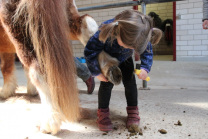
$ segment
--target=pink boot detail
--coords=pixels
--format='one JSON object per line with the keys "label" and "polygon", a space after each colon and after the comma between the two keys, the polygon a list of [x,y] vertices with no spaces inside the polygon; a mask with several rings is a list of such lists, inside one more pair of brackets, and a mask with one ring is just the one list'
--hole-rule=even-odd
{"label": "pink boot detail", "polygon": [[98,109],[97,114],[97,118],[98,116],[97,120],[97,124],[100,130],[103,131],[111,131],[113,128],[111,121],[109,117],[109,108],[105,108],[107,109]]}
{"label": "pink boot detail", "polygon": [[128,128],[133,125],[139,126],[140,122],[139,112],[138,111],[138,107],[136,106],[128,106],[126,109],[128,114],[127,118],[126,127]]}

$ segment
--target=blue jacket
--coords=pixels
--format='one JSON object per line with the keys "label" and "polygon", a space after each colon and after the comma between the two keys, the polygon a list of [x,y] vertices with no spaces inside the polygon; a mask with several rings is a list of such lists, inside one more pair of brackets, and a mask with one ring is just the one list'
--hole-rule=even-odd
{"label": "blue jacket", "polygon": [[[104,43],[99,40],[99,35],[100,31],[98,30],[89,40],[85,48],[84,53],[87,65],[92,75],[92,76],[96,76],[102,73],[100,67],[99,68],[98,57],[99,53],[104,50],[107,53],[113,57],[117,58],[120,63],[124,62],[126,60],[132,56],[134,50],[121,47],[115,39],[112,44],[112,46],[108,39],[105,43]],[[147,49],[140,55],[141,65],[141,69],[143,69],[147,71],[148,72],[150,72],[153,60],[153,55],[152,46],[150,42],[149,42],[147,46]],[[102,23],[103,24],[107,24],[113,22],[114,19],[110,19]]]}

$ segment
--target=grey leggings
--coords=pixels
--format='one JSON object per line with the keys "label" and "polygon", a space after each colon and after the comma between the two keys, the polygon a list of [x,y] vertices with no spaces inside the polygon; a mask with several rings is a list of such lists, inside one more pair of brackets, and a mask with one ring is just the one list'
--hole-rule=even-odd
{"label": "grey leggings", "polygon": [[90,79],[88,78],[92,75],[91,74],[88,68],[86,67],[88,66],[86,66],[80,62],[77,58],[74,58],[75,64],[76,64],[77,76],[83,80],[84,81],[86,81],[88,79]]}

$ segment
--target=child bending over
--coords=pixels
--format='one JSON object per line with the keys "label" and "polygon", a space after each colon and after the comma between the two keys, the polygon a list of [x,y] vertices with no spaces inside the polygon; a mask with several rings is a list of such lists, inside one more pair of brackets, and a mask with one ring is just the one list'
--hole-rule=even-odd
{"label": "child bending over", "polygon": [[109,105],[112,89],[114,85],[106,79],[102,73],[98,61],[98,56],[101,51],[105,51],[107,53],[111,56],[118,59],[119,63],[119,67],[122,73],[122,79],[125,89],[125,94],[127,103],[127,107],[126,109],[128,114],[126,123],[127,129],[131,126],[139,126],[140,120],[138,109],[138,95],[136,81],[135,82],[134,66],[132,57],[133,51],[134,51],[140,55],[141,63],[141,72],[138,76],[139,79],[145,80],[151,68],[153,60],[153,56],[152,45],[157,44],[162,36],[162,31],[153,27],[152,19],[149,17],[137,11],[133,10],[125,10],[119,14],[113,19],[108,20],[101,24],[100,28],[89,40],[85,48],[84,53],[88,67],[93,76],[95,76],[101,81],[98,93],[98,98],[97,125],[101,131],[111,131],[113,128],[111,121],[109,117]]}

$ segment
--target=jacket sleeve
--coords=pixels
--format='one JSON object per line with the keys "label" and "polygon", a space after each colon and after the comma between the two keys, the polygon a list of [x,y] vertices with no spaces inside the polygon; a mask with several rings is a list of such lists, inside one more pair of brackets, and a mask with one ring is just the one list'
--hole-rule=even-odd
{"label": "jacket sleeve", "polygon": [[147,73],[149,73],[151,69],[153,61],[153,52],[151,43],[149,42],[145,51],[140,55],[141,63],[141,69],[143,69],[147,71]]}
{"label": "jacket sleeve", "polygon": [[201,21],[208,20],[208,0],[203,0],[203,20]]}
{"label": "jacket sleeve", "polygon": [[101,74],[101,72],[98,60],[98,56],[100,53],[104,48],[104,43],[102,43],[99,39],[99,32],[101,31],[97,31],[90,39],[87,44],[84,50],[84,54],[86,61],[86,63],[92,75],[92,76],[96,76],[100,74]]}

